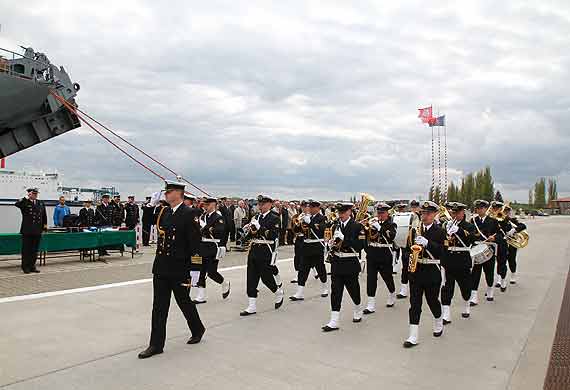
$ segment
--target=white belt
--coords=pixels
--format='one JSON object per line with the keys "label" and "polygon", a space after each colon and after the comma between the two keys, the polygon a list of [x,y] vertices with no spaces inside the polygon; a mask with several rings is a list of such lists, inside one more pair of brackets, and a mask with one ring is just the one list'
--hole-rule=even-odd
{"label": "white belt", "polygon": [[206,238],[202,238],[201,242],[214,243],[218,243],[221,241],[218,239]]}
{"label": "white belt", "polygon": [[390,244],[385,244],[374,242],[368,244],[369,247],[386,248],[392,248],[392,245]]}
{"label": "white belt", "polygon": [[264,244],[273,245],[275,243],[274,241],[258,239],[255,239],[251,241],[253,242],[251,243],[256,244]]}
{"label": "white belt", "polygon": [[312,243],[320,243],[324,242],[324,239],[305,239],[304,242],[305,243],[311,244]]}
{"label": "white belt", "polygon": [[451,252],[469,252],[470,250],[470,248],[464,247],[448,247],[448,250]]}
{"label": "white belt", "polygon": [[423,264],[440,264],[440,260],[438,259],[418,259],[417,262]]}
{"label": "white belt", "polygon": [[334,253],[334,257],[335,256],[339,258],[358,258],[358,255],[355,253],[351,253],[337,252],[339,253]]}
{"label": "white belt", "polygon": [[296,237],[304,237],[304,234],[302,233],[298,233],[297,232]]}

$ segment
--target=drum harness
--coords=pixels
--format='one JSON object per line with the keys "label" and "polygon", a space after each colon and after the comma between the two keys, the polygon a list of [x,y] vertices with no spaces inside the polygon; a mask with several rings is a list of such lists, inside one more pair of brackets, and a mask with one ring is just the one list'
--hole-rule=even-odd
{"label": "drum harness", "polygon": [[493,250],[496,254],[496,249],[497,245],[496,243],[487,241],[489,239],[480,229],[477,222],[476,217],[472,219],[474,220],[473,221],[475,226],[480,235],[486,240],[482,241],[476,241],[475,244],[483,243],[486,244],[491,245],[493,248]]}

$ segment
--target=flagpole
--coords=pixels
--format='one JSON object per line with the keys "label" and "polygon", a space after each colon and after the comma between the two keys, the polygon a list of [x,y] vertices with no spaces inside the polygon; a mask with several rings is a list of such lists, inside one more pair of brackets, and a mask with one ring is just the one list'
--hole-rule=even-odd
{"label": "flagpole", "polygon": [[447,146],[447,131],[446,127],[447,119],[446,117],[444,123],[443,129],[444,127],[444,163],[445,185],[445,194],[444,199],[446,203],[448,199],[448,167]]}
{"label": "flagpole", "polygon": [[[441,144],[441,132],[440,127],[438,122],[436,120],[437,134],[437,140],[438,144],[437,148],[438,154],[438,186],[439,192],[438,190],[439,195],[437,201],[437,202],[441,204],[443,190],[442,189],[442,177]],[[439,109],[437,112],[436,118],[439,118]]]}

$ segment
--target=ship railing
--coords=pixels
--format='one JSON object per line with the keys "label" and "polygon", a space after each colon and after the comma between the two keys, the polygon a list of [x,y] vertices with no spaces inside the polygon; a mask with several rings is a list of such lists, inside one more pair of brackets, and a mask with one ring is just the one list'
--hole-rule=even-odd
{"label": "ship railing", "polygon": [[[52,78],[50,72],[39,72],[35,74],[35,77],[31,77],[24,74],[18,71],[11,65],[10,60],[13,62],[15,60],[24,58],[34,62],[43,66],[43,69],[49,70],[51,71],[52,64],[41,61],[10,50],[6,49],[0,47],[0,73],[6,73],[12,76],[33,80],[44,81],[48,81]],[[2,53],[8,53],[3,55]]]}

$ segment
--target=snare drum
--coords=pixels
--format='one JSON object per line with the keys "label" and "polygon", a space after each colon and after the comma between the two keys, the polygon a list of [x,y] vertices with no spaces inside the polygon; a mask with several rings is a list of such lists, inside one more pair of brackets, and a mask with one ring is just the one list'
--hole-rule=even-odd
{"label": "snare drum", "polygon": [[475,245],[470,249],[470,254],[474,264],[482,264],[491,259],[494,253],[490,245],[483,243]]}

